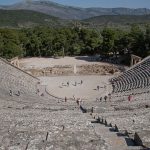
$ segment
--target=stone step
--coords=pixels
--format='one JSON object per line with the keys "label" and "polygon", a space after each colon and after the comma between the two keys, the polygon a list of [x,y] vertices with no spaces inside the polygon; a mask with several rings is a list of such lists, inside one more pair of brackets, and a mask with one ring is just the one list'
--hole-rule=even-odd
{"label": "stone step", "polygon": [[[128,146],[127,144],[124,136],[118,136],[116,133],[116,132],[111,131],[111,128],[107,127],[104,125],[95,123],[94,126],[96,134],[104,139],[107,145],[109,150],[125,150],[129,147]],[[132,141],[127,140],[129,141],[127,142],[131,142],[130,144],[132,145],[133,144]]]}
{"label": "stone step", "polygon": [[129,147],[125,150],[144,150],[143,147],[139,146],[127,146]]}

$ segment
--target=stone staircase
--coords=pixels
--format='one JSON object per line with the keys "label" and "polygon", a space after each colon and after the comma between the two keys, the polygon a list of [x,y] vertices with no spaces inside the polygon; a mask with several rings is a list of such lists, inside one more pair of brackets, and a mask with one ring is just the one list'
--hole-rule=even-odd
{"label": "stone staircase", "polygon": [[92,122],[94,127],[95,133],[99,136],[104,140],[108,150],[143,150],[145,149],[141,146],[136,146],[134,140],[129,137],[126,133],[127,132],[120,132],[117,127],[118,126],[113,127],[111,124],[107,124],[107,122],[105,121],[103,121],[98,118],[92,121],[90,122]]}

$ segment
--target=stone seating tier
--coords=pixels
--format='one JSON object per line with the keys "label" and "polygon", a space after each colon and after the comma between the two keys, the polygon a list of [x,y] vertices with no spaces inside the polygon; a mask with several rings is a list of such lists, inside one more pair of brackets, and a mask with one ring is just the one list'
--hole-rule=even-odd
{"label": "stone seating tier", "polygon": [[113,85],[114,89],[113,87],[113,92],[116,93],[120,92],[127,91],[149,87],[150,85],[150,57],[149,57],[145,59],[140,63],[134,66],[122,74],[117,77],[111,79],[110,81]]}
{"label": "stone seating tier", "polygon": [[23,71],[8,63],[7,61],[0,58],[0,83],[3,88],[6,88],[9,92],[9,90],[16,91],[24,92],[29,93],[27,92],[36,93],[37,85],[37,84],[39,81],[38,79]]}

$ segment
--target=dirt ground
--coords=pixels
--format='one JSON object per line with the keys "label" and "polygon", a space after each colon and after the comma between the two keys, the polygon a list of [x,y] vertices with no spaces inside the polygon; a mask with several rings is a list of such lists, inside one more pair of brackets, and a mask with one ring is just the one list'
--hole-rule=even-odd
{"label": "dirt ground", "polygon": [[[28,58],[22,59],[20,60],[20,64],[21,68],[25,70],[40,69],[48,67],[58,66],[57,68],[59,72],[60,72],[62,68],[60,67],[59,66],[75,66],[73,65],[79,66],[83,66],[79,68],[83,68],[83,74],[80,70],[80,73],[76,74],[70,73],[72,74],[64,74],[57,76],[57,74],[52,74],[55,76],[42,75],[41,73],[38,77],[41,79],[41,84],[45,85],[47,92],[48,92],[53,95],[60,98],[66,98],[64,97],[71,98],[80,98],[83,100],[93,100],[100,99],[101,95],[103,97],[112,91],[111,87],[109,84],[108,79],[112,77],[114,75],[103,75],[97,74],[93,71],[92,70],[94,69],[98,70],[99,65],[101,65],[109,69],[109,65],[113,64],[105,63],[96,61],[96,57],[91,57],[83,56],[81,57],[66,57],[57,59],[53,58]],[[88,74],[91,72],[91,75]],[[111,65],[110,70],[112,68]],[[81,85],[81,81],[83,82]],[[94,68],[93,66],[95,66],[95,69]],[[78,71],[78,67],[77,70]]]}
{"label": "dirt ground", "polygon": [[[80,98],[83,100],[91,100],[95,101],[97,98],[100,99],[100,97],[104,97],[106,95],[111,91],[111,87],[108,82],[108,79],[112,76],[60,76],[58,77],[40,77],[40,79],[43,85],[46,85],[46,88],[49,93],[53,95],[62,98],[66,98],[64,97],[70,98],[74,98],[75,96],[75,99]],[[68,83],[70,84],[67,84]]]}

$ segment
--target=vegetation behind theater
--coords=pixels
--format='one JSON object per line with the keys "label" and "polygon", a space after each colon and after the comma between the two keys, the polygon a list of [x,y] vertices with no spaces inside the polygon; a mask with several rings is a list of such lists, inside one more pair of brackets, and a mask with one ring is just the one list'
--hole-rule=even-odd
{"label": "vegetation behind theater", "polygon": [[[143,57],[147,57],[150,53],[150,26],[147,18],[148,16],[110,16],[104,16],[96,17],[80,21],[74,20],[65,20],[61,19],[51,16],[36,12],[23,10],[12,11],[8,11],[1,10],[2,12],[0,16],[0,56],[8,59],[16,56],[23,57],[41,57],[62,56],[89,55],[93,55],[97,54],[102,55],[106,57],[115,56],[129,56],[131,53]],[[23,11],[19,14],[19,13],[20,11]],[[47,20],[44,18],[47,17]]]}

